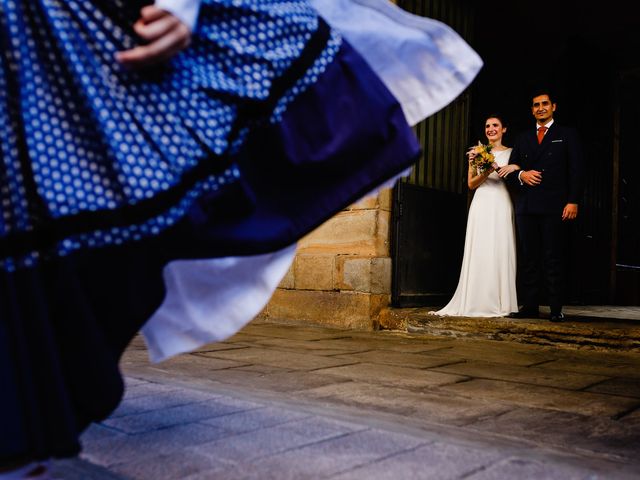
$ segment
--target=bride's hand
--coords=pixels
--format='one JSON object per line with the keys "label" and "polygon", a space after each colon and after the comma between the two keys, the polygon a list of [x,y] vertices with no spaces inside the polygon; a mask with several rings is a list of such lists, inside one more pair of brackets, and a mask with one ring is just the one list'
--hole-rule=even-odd
{"label": "bride's hand", "polygon": [[117,61],[126,66],[133,69],[142,68],[165,62],[171,58],[189,45],[191,38],[191,32],[188,26],[181,22],[177,17],[166,11],[151,5],[142,8],[140,18],[133,26],[135,32],[146,43],[129,50],[118,52],[116,56]]}
{"label": "bride's hand", "polygon": [[515,164],[509,164],[502,167],[500,167],[497,171],[498,175],[502,178],[506,177],[508,175],[513,172],[520,170],[519,166]]}
{"label": "bride's hand", "polygon": [[475,151],[475,147],[471,147],[466,153],[467,156],[470,162],[476,158],[477,154]]}

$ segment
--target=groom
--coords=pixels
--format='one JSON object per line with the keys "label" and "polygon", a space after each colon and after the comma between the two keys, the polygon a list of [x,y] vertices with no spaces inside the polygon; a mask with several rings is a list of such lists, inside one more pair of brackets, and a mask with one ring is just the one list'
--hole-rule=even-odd
{"label": "groom", "polygon": [[535,318],[539,316],[539,306],[540,278],[544,279],[547,288],[551,313],[550,320],[556,322],[565,320],[562,312],[565,269],[567,223],[577,217],[583,182],[583,159],[581,147],[576,130],[556,124],[553,117],[557,106],[549,90],[538,90],[532,96],[531,110],[537,124],[517,138],[509,162],[519,165],[521,170],[507,176],[507,181],[516,188],[515,211],[520,242],[521,280],[522,292],[518,295],[523,305],[521,311],[511,313],[511,318]]}

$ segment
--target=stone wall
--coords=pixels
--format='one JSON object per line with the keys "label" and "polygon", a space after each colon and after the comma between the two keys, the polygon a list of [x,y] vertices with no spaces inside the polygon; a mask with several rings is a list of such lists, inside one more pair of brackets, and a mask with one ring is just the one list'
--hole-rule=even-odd
{"label": "stone wall", "polygon": [[263,319],[283,322],[308,323],[350,329],[372,330],[378,328],[380,313],[389,303],[391,290],[391,263],[389,246],[391,211],[391,190],[385,189],[376,196],[365,199],[342,211],[299,242],[297,254],[294,263],[270,302],[261,315]]}

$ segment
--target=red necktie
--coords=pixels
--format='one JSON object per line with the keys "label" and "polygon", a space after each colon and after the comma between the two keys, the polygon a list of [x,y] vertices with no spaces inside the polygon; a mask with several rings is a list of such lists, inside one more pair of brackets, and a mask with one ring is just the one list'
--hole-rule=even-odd
{"label": "red necktie", "polygon": [[540,126],[537,131],[537,135],[538,143],[540,144],[542,141],[545,135],[546,130],[547,132],[547,127],[543,126]]}

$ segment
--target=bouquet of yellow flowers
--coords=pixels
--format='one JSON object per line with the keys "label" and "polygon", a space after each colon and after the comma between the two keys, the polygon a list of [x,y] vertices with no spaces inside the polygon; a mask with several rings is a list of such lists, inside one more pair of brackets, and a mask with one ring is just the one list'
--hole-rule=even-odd
{"label": "bouquet of yellow flowers", "polygon": [[476,170],[478,174],[484,173],[486,171],[492,168],[497,168],[497,164],[495,162],[495,156],[491,153],[492,145],[490,144],[485,145],[478,141],[478,144],[470,149],[470,152],[474,153],[475,157],[471,160],[471,164]]}

